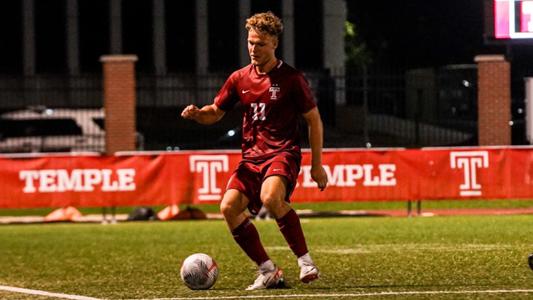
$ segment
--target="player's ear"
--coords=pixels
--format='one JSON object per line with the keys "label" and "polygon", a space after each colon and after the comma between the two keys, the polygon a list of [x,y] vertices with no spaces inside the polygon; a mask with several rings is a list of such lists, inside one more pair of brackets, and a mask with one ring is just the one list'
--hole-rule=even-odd
{"label": "player's ear", "polygon": [[276,50],[277,49],[279,42],[278,37],[276,36],[272,36],[272,40],[273,46]]}

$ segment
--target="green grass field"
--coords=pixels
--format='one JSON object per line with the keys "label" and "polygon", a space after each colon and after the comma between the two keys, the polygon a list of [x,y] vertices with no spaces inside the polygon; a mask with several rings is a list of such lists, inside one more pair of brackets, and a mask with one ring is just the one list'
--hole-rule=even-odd
{"label": "green grass field", "polygon": [[[247,292],[243,289],[255,279],[255,267],[234,243],[223,221],[188,221],[120,223],[115,225],[75,224],[0,225],[0,285],[99,298],[114,299],[194,298],[201,299],[285,299],[490,299],[533,299],[533,271],[527,266],[527,256],[533,249],[533,216],[469,216],[463,217],[401,218],[379,217],[301,219],[311,252],[322,273],[320,280],[309,285],[298,282],[296,262],[273,221],[259,221],[255,223],[262,237],[263,242],[274,261],[284,269],[288,289]],[[210,291],[191,291],[184,286],[179,277],[179,267],[182,259],[195,252],[204,252],[215,258],[220,270],[218,281]],[[0,290],[0,299],[49,299],[51,298],[4,291]]]}
{"label": "green grass field", "polygon": [[[533,200],[522,200],[497,199],[493,200],[470,200],[466,201],[450,200],[437,200],[429,201],[427,200],[421,201],[422,209],[477,209],[481,208],[498,209],[527,208],[533,207]],[[404,201],[356,201],[352,202],[325,202],[303,203],[293,203],[292,206],[296,209],[309,209],[317,211],[359,210],[406,210],[408,204]],[[44,216],[54,210],[53,208],[37,208],[35,209],[0,209],[0,217],[5,216]],[[201,205],[194,205],[206,212],[218,212],[219,208],[217,204],[205,204]],[[102,214],[102,208],[78,208],[82,214]],[[116,207],[116,213],[126,214],[132,211],[133,207]],[[164,206],[154,206],[155,211],[161,210]],[[108,209],[106,214],[110,214],[110,209]],[[414,209],[416,202],[412,203]]]}

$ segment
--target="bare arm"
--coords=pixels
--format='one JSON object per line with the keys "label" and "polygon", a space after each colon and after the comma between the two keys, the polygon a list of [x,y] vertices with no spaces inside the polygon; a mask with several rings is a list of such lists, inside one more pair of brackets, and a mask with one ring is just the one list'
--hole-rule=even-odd
{"label": "bare arm", "polygon": [[225,112],[217,107],[214,103],[210,105],[204,105],[201,109],[194,105],[189,105],[182,111],[181,115],[183,118],[193,120],[201,124],[205,125],[209,125],[217,122],[224,116]]}
{"label": "bare arm", "polygon": [[323,136],[323,127],[318,108],[315,107],[308,112],[303,114],[303,116],[306,121],[308,126],[309,142],[311,147],[312,161],[311,172],[311,176],[315,182],[317,182],[318,186],[320,190],[324,190],[326,188],[328,181],[327,175],[322,165],[322,158]]}

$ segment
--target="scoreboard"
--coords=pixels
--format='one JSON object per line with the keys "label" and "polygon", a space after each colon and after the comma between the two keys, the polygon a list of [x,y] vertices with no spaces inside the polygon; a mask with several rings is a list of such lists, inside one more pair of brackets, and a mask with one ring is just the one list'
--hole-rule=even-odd
{"label": "scoreboard", "polygon": [[487,0],[485,3],[485,29],[486,37],[492,40],[521,40],[525,41],[529,39],[533,39],[533,0]]}

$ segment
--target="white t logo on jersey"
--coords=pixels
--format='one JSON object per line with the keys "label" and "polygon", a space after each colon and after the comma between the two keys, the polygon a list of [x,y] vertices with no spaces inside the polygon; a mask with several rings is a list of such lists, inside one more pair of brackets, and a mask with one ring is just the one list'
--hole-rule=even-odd
{"label": "white t logo on jersey", "polygon": [[460,186],[460,196],[481,196],[482,192],[481,190],[482,186],[477,181],[477,170],[481,168],[488,168],[489,163],[488,160],[488,151],[459,151],[459,152],[450,152],[450,163],[452,169],[463,169],[464,173],[464,182]]}
{"label": "white t logo on jersey", "polygon": [[269,91],[271,94],[270,100],[276,100],[278,99],[278,95],[277,95],[280,91],[280,87],[276,86],[273,86],[269,88]]}

